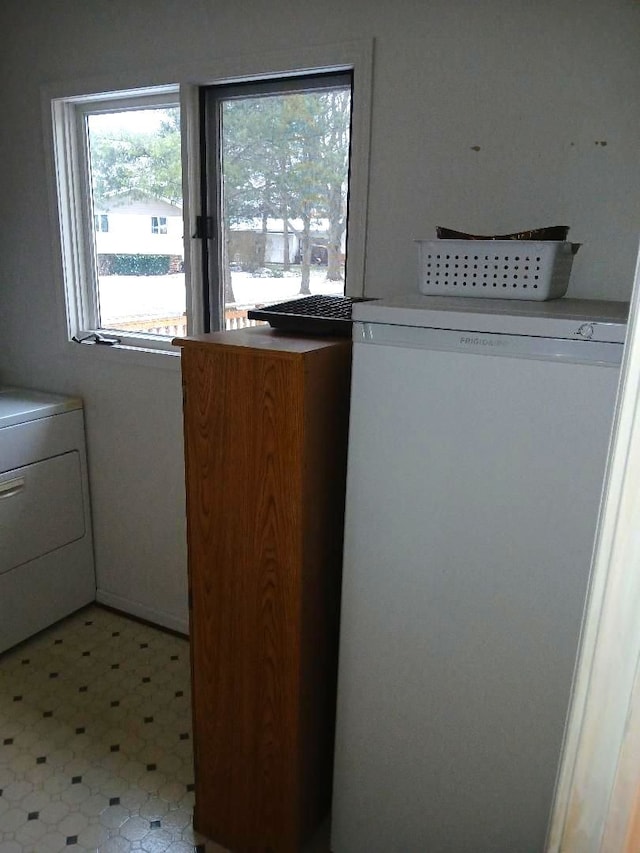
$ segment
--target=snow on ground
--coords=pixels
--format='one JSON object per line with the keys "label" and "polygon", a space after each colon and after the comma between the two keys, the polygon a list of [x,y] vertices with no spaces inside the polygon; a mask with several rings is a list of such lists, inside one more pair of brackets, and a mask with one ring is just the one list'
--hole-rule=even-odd
{"label": "snow on ground", "polygon": [[[281,278],[257,278],[248,273],[238,272],[232,272],[232,284],[237,305],[251,305],[281,301],[299,296],[301,279],[300,274],[286,275]],[[344,291],[344,282],[329,282],[326,277],[326,269],[311,269],[310,291],[315,294],[319,293],[334,295],[342,295]]]}
{"label": "snow on ground", "polygon": [[[102,324],[106,326],[114,325],[117,320],[140,317],[149,318],[160,318],[179,317],[185,312],[185,274],[171,274],[162,276],[101,276],[99,282],[100,311]],[[232,272],[232,282],[236,304],[240,307],[272,303],[294,298],[299,295],[301,278],[299,274],[286,274],[281,278],[261,277],[242,272]],[[310,292],[342,296],[344,282],[331,282],[326,279],[326,269],[311,269]]]}

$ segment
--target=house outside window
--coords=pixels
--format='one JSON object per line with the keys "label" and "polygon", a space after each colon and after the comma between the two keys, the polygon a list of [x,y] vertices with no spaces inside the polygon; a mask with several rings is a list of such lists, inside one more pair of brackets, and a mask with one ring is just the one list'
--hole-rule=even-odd
{"label": "house outside window", "polygon": [[107,214],[95,214],[94,217],[95,230],[98,232],[109,232],[109,223]]}

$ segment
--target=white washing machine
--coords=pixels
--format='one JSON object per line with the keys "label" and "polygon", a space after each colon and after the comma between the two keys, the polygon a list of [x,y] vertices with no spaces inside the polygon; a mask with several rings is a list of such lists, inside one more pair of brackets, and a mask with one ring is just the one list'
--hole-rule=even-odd
{"label": "white washing machine", "polygon": [[95,577],[82,403],[80,399],[16,388],[0,388],[0,653],[95,599]]}

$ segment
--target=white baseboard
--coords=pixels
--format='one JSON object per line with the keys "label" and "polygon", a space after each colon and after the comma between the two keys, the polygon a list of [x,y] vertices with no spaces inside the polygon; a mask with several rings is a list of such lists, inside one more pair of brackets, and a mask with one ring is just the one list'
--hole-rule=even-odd
{"label": "white baseboard", "polygon": [[177,632],[188,635],[189,631],[188,619],[181,619],[169,613],[151,608],[132,600],[98,589],[96,593],[96,601],[104,605]]}

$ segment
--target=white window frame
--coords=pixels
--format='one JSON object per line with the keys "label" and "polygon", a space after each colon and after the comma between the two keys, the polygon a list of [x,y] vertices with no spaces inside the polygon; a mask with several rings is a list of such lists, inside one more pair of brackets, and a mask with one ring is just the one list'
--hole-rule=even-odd
{"label": "white window frame", "polygon": [[66,298],[68,340],[88,338],[96,333],[108,339],[117,339],[118,346],[154,350],[176,350],[171,344],[171,337],[144,333],[127,333],[99,326],[98,285],[95,232],[89,175],[89,155],[86,122],[87,115],[159,107],[171,107],[180,105],[179,86],[172,85],[144,89],[53,99],[51,103],[53,126],[54,158],[64,282]]}

